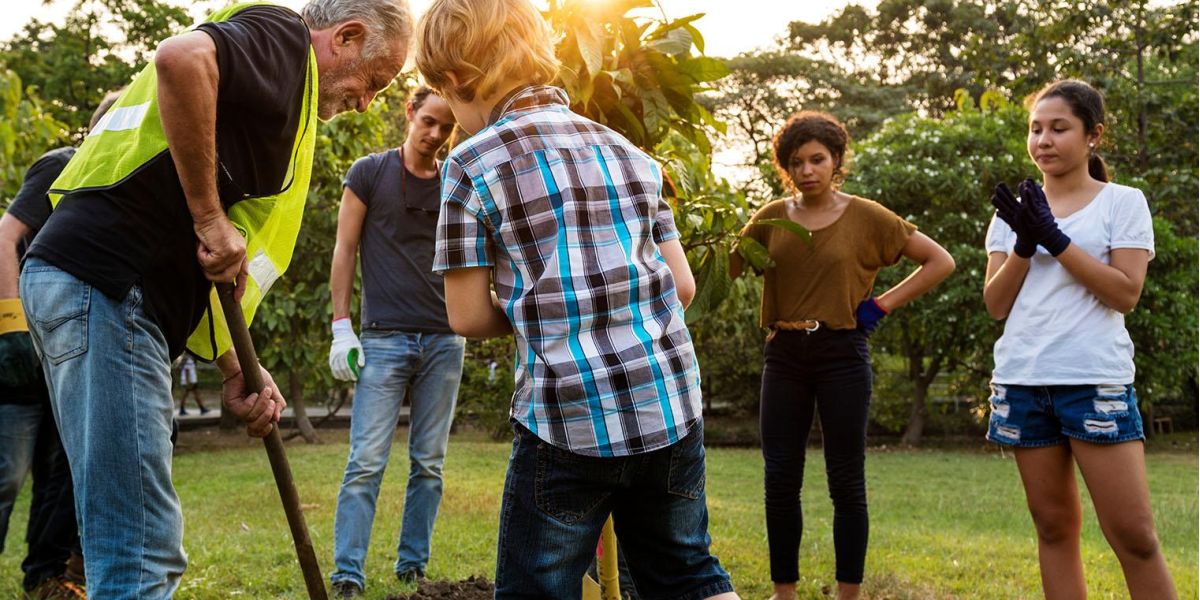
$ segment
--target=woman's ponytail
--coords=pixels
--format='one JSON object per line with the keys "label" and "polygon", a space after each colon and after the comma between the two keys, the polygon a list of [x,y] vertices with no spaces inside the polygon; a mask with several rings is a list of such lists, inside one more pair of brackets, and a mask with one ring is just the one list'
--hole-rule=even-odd
{"label": "woman's ponytail", "polygon": [[1091,177],[1096,180],[1106,182],[1110,181],[1108,170],[1106,163],[1098,154],[1093,153],[1089,158],[1088,163],[1088,170]]}

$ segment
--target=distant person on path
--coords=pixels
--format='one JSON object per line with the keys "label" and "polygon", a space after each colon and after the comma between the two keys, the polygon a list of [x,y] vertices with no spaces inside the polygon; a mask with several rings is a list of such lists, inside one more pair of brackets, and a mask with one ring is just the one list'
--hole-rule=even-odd
{"label": "distant person on path", "polygon": [[[775,265],[765,271],[760,324],[770,330],[764,351],[760,415],[770,573],[774,588],[773,600],[793,600],[799,578],[798,557],[803,528],[801,495],[808,439],[814,416],[820,419],[829,491],[834,507],[833,530],[838,600],[858,599],[868,543],[868,513],[865,476],[866,434],[873,376],[867,340],[884,317],[929,291],[953,272],[956,263],[945,249],[879,202],[847,194],[839,189],[847,174],[848,132],[834,116],[818,112],[802,112],[791,117],[774,137],[774,161],[781,178],[794,193],[791,197],[768,203],[754,215],[743,232],[766,248]],[[898,262],[905,257],[919,266],[904,281],[879,295],[873,293],[877,272]],[[769,219],[787,219],[812,233],[808,241],[783,228],[760,222]],[[736,279],[744,268],[743,258],[736,252],[732,256],[731,273]]]}
{"label": "distant person on path", "polygon": [[[21,188],[0,220],[0,553],[4,546],[12,509],[26,475],[33,473],[32,498],[26,535],[28,554],[22,565],[24,590],[32,598],[83,598],[83,563],[69,466],[53,412],[45,379],[33,346],[18,295],[20,259],[52,212],[47,192],[77,150],[73,147],[62,147],[43,154],[27,171]],[[119,95],[115,92],[106,96],[95,110],[88,128],[94,127]]]}
{"label": "distant person on path", "polygon": [[659,165],[618,133],[571,112],[565,91],[547,85],[559,71],[548,27],[530,0],[435,0],[418,25],[416,65],[430,85],[442,93],[469,138],[450,152],[444,170],[434,269],[444,273],[450,326],[466,337],[516,336],[515,390],[511,411],[515,436],[501,508],[495,598],[578,598],[603,525],[610,513],[640,595],[650,598],[737,599],[727,574],[709,548],[699,370],[683,311],[696,290],[669,204],[662,196],[663,175]]}
{"label": "distant person on path", "polygon": [[983,300],[991,317],[1005,320],[1004,333],[995,345],[988,440],[1017,449],[1014,453],[1036,530],[1043,588],[1046,598],[1084,598],[1087,592],[1080,549],[1082,513],[1074,466],[1078,465],[1096,510],[1101,529],[1120,562],[1131,598],[1163,600],[1177,597],[1155,530],[1144,461],[1144,433],[1135,390],[1134,348],[1123,319],[1138,304],[1154,249],[1153,223],[1146,199],[1141,190],[1110,182],[1105,162],[1098,154],[1107,118],[1101,93],[1083,81],[1065,80],[1050,84],[1031,97],[1026,149],[1042,175],[1042,185],[1026,179],[1014,194],[1005,184],[998,185],[991,199],[997,210],[985,237],[988,259]]}
{"label": "distant person on path", "polygon": [[185,409],[188,396],[192,396],[202,415],[208,414],[209,410],[203,404],[199,393],[196,363],[190,354],[185,352],[179,361],[179,383],[182,390],[178,415],[185,416],[189,414]]}
{"label": "distant person on path", "polygon": [[[308,192],[319,121],[348,110],[362,110],[398,74],[407,54],[412,19],[404,0],[311,0],[300,13],[261,2],[223,7],[194,28],[161,42],[153,58],[89,135],[49,191],[54,210],[27,253],[19,287],[34,344],[40,356],[72,473],[90,595],[107,600],[158,600],[173,597],[188,562],[183,547],[183,514],[172,480],[172,360],[186,348],[202,360],[215,359],[223,374],[222,407],[246,422],[248,434],[260,437],[270,433],[286,403],[267,371],[262,394],[249,394],[223,321],[209,318],[220,311],[211,283],[235,282],[243,311],[250,314],[290,262]],[[278,503],[253,508],[277,513]]]}
{"label": "distant person on path", "polygon": [[[402,146],[356,160],[345,178],[330,278],[334,321],[329,365],[336,379],[357,381],[352,408],[349,456],[337,504],[334,529],[335,572],[330,576],[335,592],[345,599],[360,595],[366,587],[365,564],[377,500],[405,394],[411,388],[408,444],[409,468],[395,571],[401,581],[413,581],[424,576],[430,557],[432,532],[443,490],[442,471],[463,367],[464,339],[453,332],[447,319],[442,276],[432,271],[440,194],[439,164],[436,157],[455,127],[454,117],[446,101],[423,86],[414,92],[406,105],[407,137]],[[354,333],[350,317],[356,258],[362,254],[362,342]]]}

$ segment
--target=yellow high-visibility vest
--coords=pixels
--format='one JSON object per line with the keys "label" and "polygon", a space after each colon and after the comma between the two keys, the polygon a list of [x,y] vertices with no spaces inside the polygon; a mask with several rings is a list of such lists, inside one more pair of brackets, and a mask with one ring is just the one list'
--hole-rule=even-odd
{"label": "yellow high-visibility vest", "polygon": [[[267,290],[289,266],[301,223],[310,181],[317,129],[318,77],[315,55],[310,47],[301,115],[282,191],[275,195],[242,199],[228,210],[229,219],[246,238],[249,276],[241,304],[247,323],[251,322]],[[74,193],[116,187],[169,149],[158,110],[156,70],[154,64],[145,67],[92,130],[64,170],[52,185],[49,194],[52,206],[56,206],[61,199]],[[213,360],[231,348],[231,338],[214,288],[210,291],[209,310],[188,339],[187,348],[202,359]],[[245,2],[214,12],[205,22],[222,22],[249,7],[272,4],[268,2]]]}

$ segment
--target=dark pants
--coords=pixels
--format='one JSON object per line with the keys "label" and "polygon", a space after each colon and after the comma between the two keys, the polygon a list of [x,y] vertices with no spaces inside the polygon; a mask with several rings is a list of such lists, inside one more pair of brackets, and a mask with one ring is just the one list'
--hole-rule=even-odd
{"label": "dark pants", "polygon": [[634,456],[603,458],[577,455],[544,442],[518,424],[501,509],[495,596],[498,600],[527,599],[571,600],[581,598],[581,580],[594,556],[601,530],[610,512],[613,516],[614,528],[641,598],[647,599],[698,600],[732,590],[728,575],[709,551],[702,423],[697,423],[685,438],[666,448]]}
{"label": "dark pants", "polygon": [[766,344],[761,396],[760,424],[765,468],[765,502],[772,582],[788,583],[798,581],[798,553],[803,531],[801,494],[808,437],[815,411],[820,416],[829,492],[834,506],[833,534],[836,559],[836,577],[839,582],[858,583],[862,582],[868,535],[868,515],[864,469],[867,419],[872,385],[872,375],[865,335],[855,330],[818,330],[814,332],[778,331]]}
{"label": "dark pants", "polygon": [[0,496],[0,552],[12,504],[26,472],[32,472],[32,495],[26,538],[29,553],[22,563],[24,589],[29,592],[44,580],[64,574],[67,560],[72,552],[80,553],[71,477],[67,461],[49,403],[30,405],[0,405],[0,420],[4,421],[0,434],[4,446],[0,450],[0,478],[5,482]]}

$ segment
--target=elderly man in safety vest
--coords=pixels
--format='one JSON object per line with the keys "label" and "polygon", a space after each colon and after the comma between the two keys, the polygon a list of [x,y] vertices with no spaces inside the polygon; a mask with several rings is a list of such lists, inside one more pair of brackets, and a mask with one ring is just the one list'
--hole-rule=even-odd
{"label": "elderly man in safety vest", "polygon": [[172,597],[186,565],[181,507],[171,480],[171,361],[186,348],[201,359],[215,359],[224,374],[223,406],[245,421],[250,435],[265,436],[277,421],[285,402],[267,372],[262,394],[248,394],[212,290],[212,282],[236,282],[247,319],[290,261],[308,189],[318,120],[349,110],[362,111],[398,73],[405,60],[413,22],[405,0],[313,0],[299,13],[258,1],[224,8],[191,30],[162,42],[154,58],[91,132],[49,192],[54,211],[27,254],[19,289],[33,340],[42,360],[74,480],[90,596],[108,599],[155,599]]}

